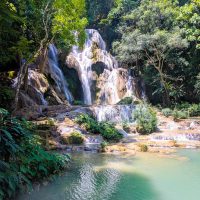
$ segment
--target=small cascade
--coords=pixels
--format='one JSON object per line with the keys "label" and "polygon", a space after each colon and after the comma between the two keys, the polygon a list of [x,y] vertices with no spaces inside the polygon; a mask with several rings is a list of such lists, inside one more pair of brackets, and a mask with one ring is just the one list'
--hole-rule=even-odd
{"label": "small cascade", "polygon": [[151,140],[154,141],[177,141],[181,142],[188,141],[200,141],[200,134],[198,133],[187,133],[183,134],[173,134],[161,135],[163,134],[155,135],[151,136]]}
{"label": "small cascade", "polygon": [[63,93],[66,99],[71,103],[73,100],[72,94],[70,92],[68,88],[68,85],[62,72],[60,68],[59,69],[58,58],[58,53],[56,48],[55,45],[51,44],[50,43],[49,48],[48,59],[50,70],[51,77],[55,82],[59,91],[59,92]]}
{"label": "small cascade", "polygon": [[97,106],[94,106],[93,109],[94,114],[97,120],[97,121],[101,122],[102,121],[108,121],[116,123],[119,122],[132,122],[133,120],[133,116],[132,114],[135,108],[135,106],[133,105],[101,105]]}

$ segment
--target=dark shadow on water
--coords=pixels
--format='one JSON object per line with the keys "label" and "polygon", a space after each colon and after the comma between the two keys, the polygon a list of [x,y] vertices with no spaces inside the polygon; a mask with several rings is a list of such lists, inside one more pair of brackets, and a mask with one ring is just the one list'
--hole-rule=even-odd
{"label": "dark shadow on water", "polygon": [[123,176],[118,186],[118,190],[117,191],[109,200],[122,200],[120,199],[127,200],[161,200],[158,193],[154,187],[153,186],[150,180],[145,176],[141,174],[133,173],[123,173]]}

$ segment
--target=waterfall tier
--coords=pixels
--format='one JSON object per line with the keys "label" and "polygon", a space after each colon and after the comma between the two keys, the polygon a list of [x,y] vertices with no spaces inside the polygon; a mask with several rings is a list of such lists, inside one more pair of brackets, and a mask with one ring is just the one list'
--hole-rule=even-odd
{"label": "waterfall tier", "polygon": [[49,69],[51,77],[55,82],[58,90],[59,90],[59,92],[64,94],[65,98],[71,103],[73,100],[72,94],[71,93],[68,88],[68,85],[66,81],[62,71],[59,67],[58,60],[58,53],[56,48],[55,45],[51,44],[49,46],[48,61],[49,65]]}
{"label": "waterfall tier", "polygon": [[125,97],[129,96],[130,97],[135,96],[135,80],[126,69],[120,68],[119,69],[118,64],[114,57],[106,50],[106,45],[98,31],[93,29],[87,29],[86,32],[87,38],[83,49],[81,49],[76,46],[72,47],[72,52],[67,56],[66,63],[69,68],[74,68],[78,73],[79,79],[81,82],[83,91],[84,101],[85,105],[101,104],[106,105],[108,104],[113,105],[115,104]]}
{"label": "waterfall tier", "polygon": [[99,121],[108,121],[116,123],[119,122],[129,122],[133,121],[133,116],[132,114],[135,108],[135,106],[133,105],[102,105],[98,106],[94,106],[93,108],[93,112],[98,122]]}

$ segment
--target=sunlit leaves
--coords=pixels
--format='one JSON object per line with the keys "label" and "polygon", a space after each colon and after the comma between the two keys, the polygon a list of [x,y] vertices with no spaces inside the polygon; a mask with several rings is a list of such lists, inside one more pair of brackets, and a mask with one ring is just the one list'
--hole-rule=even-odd
{"label": "sunlit leaves", "polygon": [[85,0],[70,0],[72,1],[64,0],[55,0],[53,4],[53,8],[55,9],[55,14],[52,23],[53,23],[52,32],[55,36],[55,38],[58,42],[62,41],[63,42],[64,41],[66,45],[69,44],[78,44],[83,45],[84,41],[85,32],[84,31],[85,27],[87,24],[87,20],[85,16],[86,13],[85,8]]}

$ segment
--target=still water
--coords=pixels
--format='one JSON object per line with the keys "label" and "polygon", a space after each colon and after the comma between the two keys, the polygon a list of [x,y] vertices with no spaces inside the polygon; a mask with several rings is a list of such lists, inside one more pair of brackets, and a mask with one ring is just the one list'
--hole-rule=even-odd
{"label": "still water", "polygon": [[200,150],[182,150],[176,153],[176,157],[162,157],[156,154],[142,153],[135,156],[110,155],[86,153],[72,155],[72,162],[69,168],[65,174],[46,186],[43,186],[39,189],[35,189],[31,194],[21,195],[17,200],[99,200],[200,200]]}

